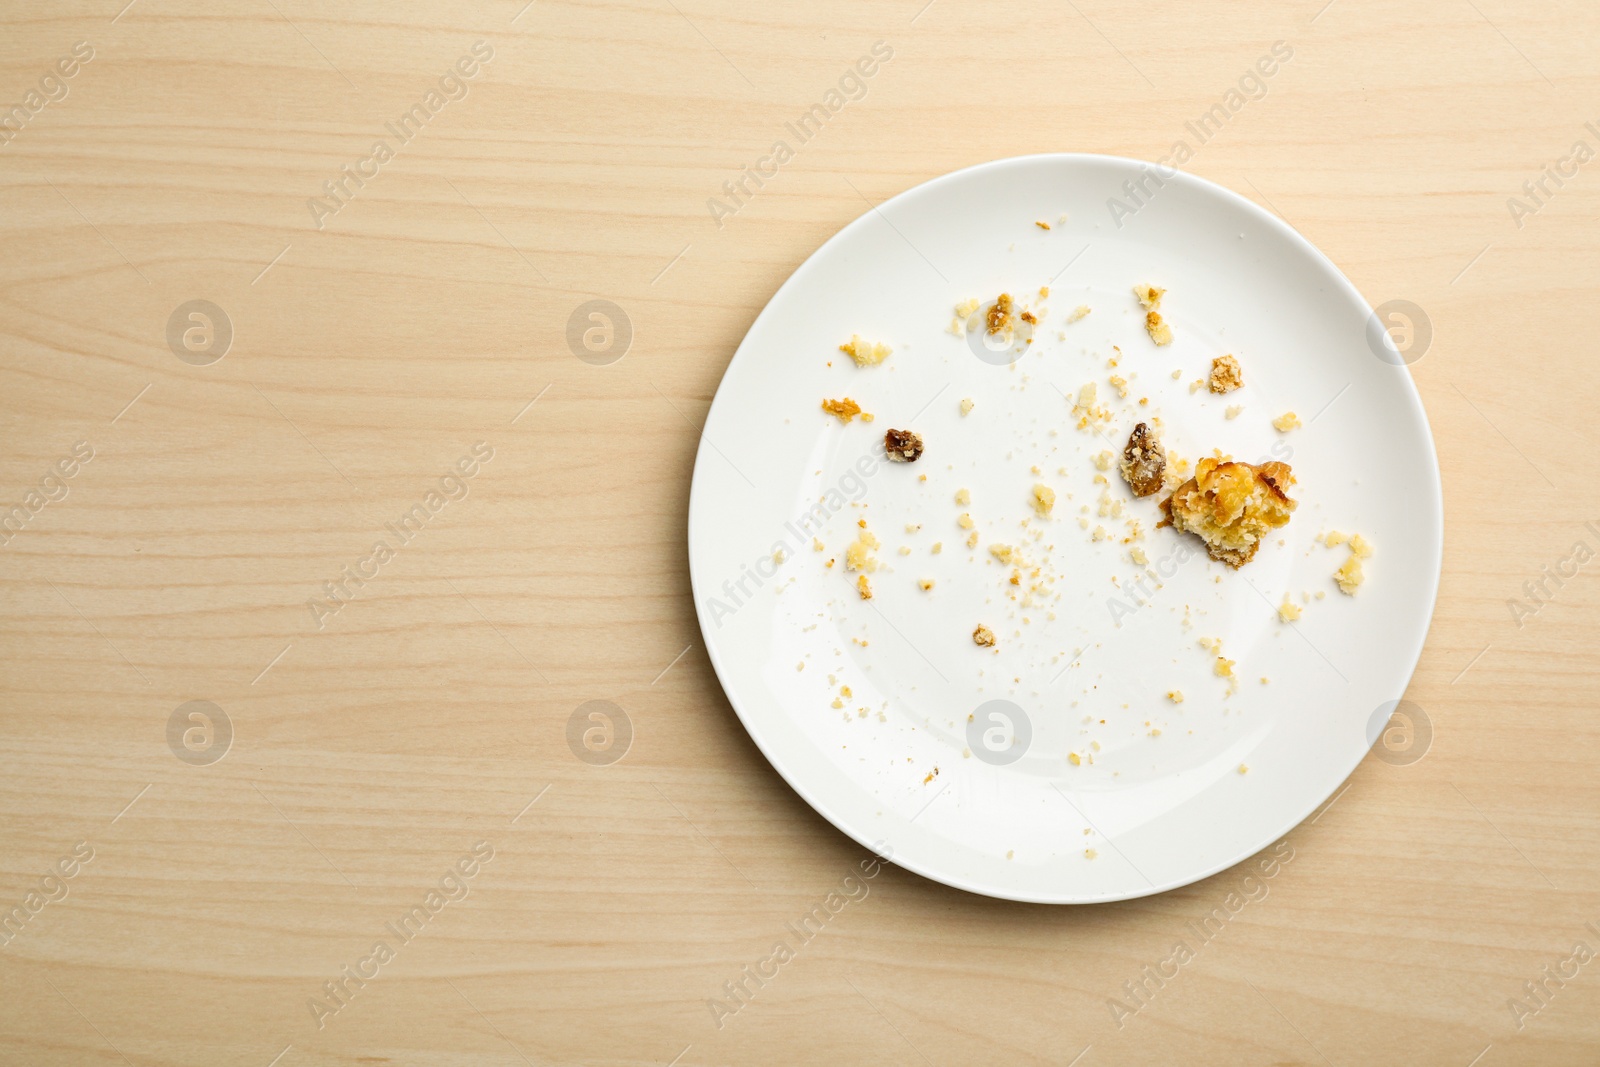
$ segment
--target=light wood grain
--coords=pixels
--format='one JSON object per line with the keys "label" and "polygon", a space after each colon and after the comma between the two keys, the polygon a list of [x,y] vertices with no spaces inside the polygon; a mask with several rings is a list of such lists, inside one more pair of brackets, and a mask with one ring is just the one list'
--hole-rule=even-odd
{"label": "light wood grain", "polygon": [[[1569,2],[1072,4],[655,2],[353,3],[67,0],[6,6],[0,102],[10,106],[80,40],[96,53],[0,152],[0,510],[19,502],[81,440],[95,455],[0,551],[0,913],[14,907],[80,841],[95,855],[0,951],[0,1063],[156,1065],[919,1063],[1580,1065],[1600,1061],[1600,962],[1588,964],[1518,1029],[1507,1002],[1600,927],[1599,604],[1592,563],[1519,626],[1507,604],[1600,520],[1593,497],[1600,162],[1589,163],[1519,228],[1505,202],[1600,119],[1600,10]],[[1295,859],[1138,1013],[1118,1026],[1106,1004],[1241,883],[1242,869],[1151,899],[1086,908],[1030,907],[968,896],[890,867],[720,1029],[708,1005],[863,857],[775,776],[733,717],[700,645],[684,560],[685,499],[701,421],[731,352],[764,302],[807,253],[874,202],[956,167],[1019,153],[1086,149],[1155,159],[1277,39],[1295,58],[1186,167],[1269,205],[1323,249],[1372,301],[1411,299],[1432,317],[1433,347],[1413,368],[1437,439],[1447,502],[1445,569],[1434,625],[1409,695],[1434,723],[1432,751],[1412,766],[1365,762],[1333,806],[1287,836]],[[867,90],[720,229],[705,204],[878,39],[895,49]],[[495,57],[319,231],[306,204],[481,39]],[[480,440],[495,449],[469,485],[319,630],[307,604]],[[307,1005],[480,840],[495,857],[323,1027]],[[566,349],[567,316],[594,297],[622,305],[637,334],[620,363],[591,367]],[[192,367],[166,347],[168,315],[195,297],[224,307],[236,333],[225,359]],[[635,737],[620,763],[592,767],[567,748],[568,717],[595,698],[625,708]],[[168,716],[197,698],[223,707],[235,735],[221,762],[189,766],[167,747]]]}

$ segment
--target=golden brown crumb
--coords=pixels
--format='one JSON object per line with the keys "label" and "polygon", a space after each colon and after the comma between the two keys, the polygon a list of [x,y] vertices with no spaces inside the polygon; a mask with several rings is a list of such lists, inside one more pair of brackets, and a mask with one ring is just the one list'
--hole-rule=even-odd
{"label": "golden brown crumb", "polygon": [[1050,292],[1049,286],[1042,286],[1039,290],[1039,295],[1040,299],[1048,299]]}
{"label": "golden brown crumb", "polygon": [[919,581],[919,587],[925,591],[928,591],[935,587],[935,580],[926,578]]}
{"label": "golden brown crumb", "polygon": [[1303,424],[1297,415],[1292,410],[1273,420],[1273,426],[1280,432],[1286,433],[1297,428],[1301,428]]}
{"label": "golden brown crumb", "polygon": [[986,316],[986,325],[987,333],[991,335],[1003,334],[1009,331],[1013,326],[1012,315],[1013,306],[1012,299],[1009,293],[1001,293],[994,303],[989,309]]}
{"label": "golden brown crumb", "polygon": [[1234,356],[1230,354],[1213,358],[1209,381],[1210,392],[1217,394],[1225,394],[1242,386],[1242,367]]}
{"label": "golden brown crumb", "polygon": [[1037,317],[1031,311],[1025,310],[1019,316],[1021,320],[1031,325],[1036,325],[1038,321]]}
{"label": "golden brown crumb", "polygon": [[1066,317],[1069,324],[1074,323],[1082,319],[1091,313],[1092,309],[1087,305],[1079,305]]}
{"label": "golden brown crumb", "polygon": [[1153,310],[1146,313],[1145,325],[1147,332],[1154,343],[1158,346],[1165,346],[1170,344],[1173,339],[1172,331],[1159,312]]}
{"label": "golden brown crumb", "polygon": [[1166,453],[1156,432],[1146,423],[1140,422],[1134,428],[1130,435],[1119,465],[1119,469],[1135,495],[1141,497],[1153,494],[1162,488],[1167,461]]}
{"label": "golden brown crumb", "polygon": [[1161,299],[1166,290],[1161,288],[1145,285],[1137,285],[1133,287],[1133,291],[1138,298],[1143,308],[1149,311],[1159,310]]}
{"label": "golden brown crumb", "polygon": [[1285,490],[1296,483],[1289,465],[1275,461],[1257,465],[1208,457],[1197,461],[1194,477],[1178,487],[1161,505],[1166,516],[1159,525],[1171,525],[1177,530],[1191,532],[1205,540],[1209,556],[1236,569],[1253,558],[1261,539],[1271,531],[1287,524],[1296,505]]}
{"label": "golden brown crumb", "polygon": [[895,462],[915,462],[923,453],[923,439],[913,431],[889,429],[885,435],[885,450],[888,458]]}
{"label": "golden brown crumb", "polygon": [[1048,231],[1052,228],[1047,222],[1041,221],[1036,221],[1034,225],[1044,230]]}
{"label": "golden brown crumb", "polygon": [[829,414],[836,416],[842,423],[848,424],[857,415],[861,413],[860,405],[850,398],[846,397],[839,400],[824,399],[821,404],[822,409]]}
{"label": "golden brown crumb", "polygon": [[996,639],[993,631],[985,625],[979,624],[973,632],[973,639],[975,644],[984,647],[994,647],[996,644]]}
{"label": "golden brown crumb", "polygon": [[1184,697],[1181,691],[1174,689],[1167,693],[1168,699],[1173,703],[1177,704],[1184,702]]}
{"label": "golden brown crumb", "polygon": [[1052,510],[1056,500],[1056,494],[1054,490],[1042,483],[1034,485],[1032,495],[1032,505],[1036,512],[1042,516],[1048,516]]}
{"label": "golden brown crumb", "polygon": [[1302,614],[1302,608],[1290,602],[1286,594],[1284,599],[1278,610],[1280,620],[1287,623],[1298,620]]}
{"label": "golden brown crumb", "polygon": [[860,598],[864,600],[871,600],[873,595],[867,575],[863,574],[858,576],[857,583],[857,587]]}
{"label": "golden brown crumb", "polygon": [[862,339],[860,335],[853,335],[852,340],[839,346],[839,350],[850,356],[858,366],[862,367],[880,364],[892,353],[892,349],[885,344],[868,342]]}

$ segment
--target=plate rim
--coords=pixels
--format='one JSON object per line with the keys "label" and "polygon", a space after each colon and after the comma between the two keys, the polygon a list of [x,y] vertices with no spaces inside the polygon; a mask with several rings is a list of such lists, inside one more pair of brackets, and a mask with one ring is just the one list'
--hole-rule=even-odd
{"label": "plate rim", "polygon": [[[1101,904],[1147,897],[1195,884],[1250,859],[1298,827],[1348,780],[1370,753],[1371,744],[1340,777],[1334,789],[1297,813],[1284,827],[1227,860],[1188,876],[1128,891],[1077,897],[1052,896],[973,884],[959,877],[895,855],[884,856],[876,843],[850,826],[808,788],[777,758],[726,681],[721,658],[701,605],[701,578],[696,572],[694,548],[697,524],[696,491],[702,463],[707,461],[708,441],[702,431],[691,476],[685,533],[693,605],[706,651],[721,690],[748,736],[783,781],[814,810],[845,836],[890,862],[936,883],[979,896],[1025,903],[1061,905]],[[1177,168],[1132,157],[1086,152],[1044,152],[991,159],[934,176],[902,190],[853,218],[811,252],[771,295],[751,323],[723,370],[702,426],[710,425],[723,395],[722,386],[753,335],[783,294],[814,266],[821,255],[881,211],[920,192],[984,171],[1001,170],[1038,162],[1105,162],[1160,169],[1162,180],[1191,185],[1235,203],[1323,265],[1343,290],[1371,312],[1373,306],[1338,266],[1310,240],[1277,215],[1222,184]],[[1428,568],[1427,618],[1410,651],[1410,665],[1397,699],[1403,699],[1413,680],[1434,621],[1442,572],[1445,526],[1442,476],[1433,431],[1409,364],[1402,364],[1402,394],[1424,429],[1427,469],[1432,474],[1425,501],[1438,532],[1432,548],[1433,566]]]}

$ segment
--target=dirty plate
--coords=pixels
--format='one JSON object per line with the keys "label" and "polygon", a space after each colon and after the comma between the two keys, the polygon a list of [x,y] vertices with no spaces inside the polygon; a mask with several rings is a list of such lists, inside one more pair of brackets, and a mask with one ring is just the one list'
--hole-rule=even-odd
{"label": "dirty plate", "polygon": [[[1411,306],[1371,308],[1329,259],[1276,217],[1219,185],[1134,160],[1054,154],[992,162],[932,180],[863,213],[800,266],[758,317],[728,367],[705,424],[691,491],[689,547],[693,588],[707,649],[734,709],[769,761],[803,798],[850,837],[924,876],[976,893],[1035,902],[1096,902],[1135,897],[1191,883],[1270,846],[1331,796],[1382,733],[1388,761],[1413,761],[1426,751],[1427,719],[1409,704],[1393,715],[1419,657],[1435,600],[1441,557],[1441,483],[1426,417],[1405,365],[1427,351],[1427,318]],[[1289,462],[1296,478],[1294,519],[1237,572],[1207,558],[1197,539],[1158,526],[1157,496],[1135,499],[1107,459],[1140,420],[1158,425],[1168,449],[1191,462],[1218,449],[1241,460]],[[951,330],[957,306],[1007,293],[1038,317],[1031,344],[990,344],[986,330]],[[1317,539],[1330,530],[1363,535],[1374,548],[1354,597],[1333,582],[1351,549]],[[1160,285],[1173,343],[1154,345],[1132,287]],[[1225,353],[1240,361],[1245,385],[1224,397],[1194,386]],[[911,464],[885,460],[887,429],[920,433],[926,452]],[[838,347],[855,336],[893,348],[881,365],[860,367]],[[846,569],[863,521],[877,543],[870,572]],[[840,422],[820,404],[849,397],[875,418]],[[1073,407],[1090,383],[1103,417],[1082,427]],[[1033,507],[1038,485],[1056,493],[1048,517]],[[1282,433],[1271,421],[1292,410],[1305,425]],[[992,649],[974,643],[980,624],[996,635]],[[1293,623],[1279,617],[1286,600],[1303,612]]]}

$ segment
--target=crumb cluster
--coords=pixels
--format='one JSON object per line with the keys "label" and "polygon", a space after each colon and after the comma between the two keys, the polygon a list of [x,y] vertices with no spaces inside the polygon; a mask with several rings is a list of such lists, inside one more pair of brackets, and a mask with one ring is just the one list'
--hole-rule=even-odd
{"label": "crumb cluster", "polygon": [[1205,457],[1196,463],[1195,476],[1178,487],[1161,505],[1165,516],[1161,524],[1198,535],[1206,544],[1209,556],[1236,569],[1253,559],[1264,535],[1287,524],[1297,504],[1286,493],[1295,482],[1289,465],[1275,461],[1257,465]]}

